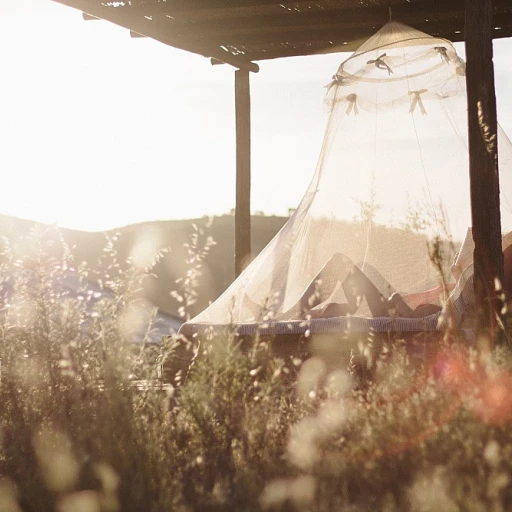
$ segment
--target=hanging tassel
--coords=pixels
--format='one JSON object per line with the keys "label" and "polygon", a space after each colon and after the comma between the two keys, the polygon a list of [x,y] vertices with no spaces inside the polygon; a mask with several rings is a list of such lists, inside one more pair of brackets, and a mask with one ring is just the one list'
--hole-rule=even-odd
{"label": "hanging tassel", "polygon": [[427,89],[420,89],[422,90],[413,91],[409,91],[409,95],[413,95],[413,99],[411,104],[410,107],[409,113],[414,113],[415,110],[417,105],[419,105],[420,111],[422,115],[426,115],[427,113],[423,103],[420,95],[428,91]]}
{"label": "hanging tassel", "polygon": [[346,98],[349,103],[346,110],[346,115],[348,115],[353,111],[355,116],[359,114],[357,103],[357,95],[354,93],[350,94]]}
{"label": "hanging tassel", "polygon": [[393,72],[391,68],[381,59],[384,57],[386,57],[386,53],[384,53],[376,59],[367,61],[367,64],[375,64],[375,66],[379,69],[385,69],[388,71],[388,75],[393,74]]}

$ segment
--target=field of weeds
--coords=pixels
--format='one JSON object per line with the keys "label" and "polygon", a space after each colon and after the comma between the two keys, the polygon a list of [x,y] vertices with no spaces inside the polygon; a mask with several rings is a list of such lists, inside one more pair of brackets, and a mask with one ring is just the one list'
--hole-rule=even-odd
{"label": "field of weeds", "polygon": [[[147,316],[136,292],[148,269],[121,269],[109,244],[104,256],[111,259],[107,293],[93,303],[86,287],[90,270],[74,263],[69,250],[40,241],[31,246],[31,258],[22,257],[6,246],[2,270],[2,316],[0,322],[0,511],[112,512],[117,511],[293,511],[403,511],[509,510],[512,506],[512,357],[507,346],[498,347],[486,361],[463,343],[439,342],[437,353],[426,365],[412,365],[404,344],[396,341],[386,359],[378,360],[373,381],[362,383],[356,379],[357,370],[350,362],[330,371],[322,359],[261,359],[261,343],[242,352],[233,338],[202,345],[186,381],[165,390],[133,386],[134,379],[157,379],[161,361],[172,361],[181,340],[170,340],[147,357],[147,344],[134,345],[127,325]],[[61,284],[72,270],[83,287],[79,299],[69,298]],[[147,328],[151,331],[151,311]]]}

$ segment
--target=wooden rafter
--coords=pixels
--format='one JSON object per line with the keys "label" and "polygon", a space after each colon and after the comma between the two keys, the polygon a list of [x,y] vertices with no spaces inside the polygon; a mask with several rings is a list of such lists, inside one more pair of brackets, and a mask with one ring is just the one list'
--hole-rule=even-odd
{"label": "wooden rafter", "polygon": [[[354,50],[388,20],[387,2],[362,4],[349,0],[342,0],[338,3],[317,1],[312,6],[310,0],[283,3],[269,0],[170,0],[164,1],[134,0],[127,6],[96,0],[55,0],[85,10],[89,13],[128,28],[135,34],[147,36],[173,46],[204,55],[243,69],[255,70],[254,65],[251,61],[293,56]],[[393,18],[399,20],[427,33],[455,41],[464,40],[463,3],[459,0],[444,0],[438,9],[433,9],[434,0],[415,0],[411,2],[398,2],[393,4]],[[494,0],[493,6],[495,23],[503,28],[495,31],[495,36],[502,37],[512,36],[512,7],[509,0]],[[276,11],[276,6],[284,7]]]}
{"label": "wooden rafter", "polygon": [[[170,16],[169,21],[177,31],[182,28],[192,33],[224,33],[235,30],[240,31],[264,31],[270,28],[294,27],[298,29],[315,27],[322,28],[336,24],[348,29],[371,24],[381,24],[388,20],[388,3],[381,5],[362,6],[356,3],[356,7],[347,7],[340,3],[339,7],[333,8],[302,10],[293,10],[282,9],[278,12],[262,9],[256,14],[244,15],[243,11],[233,9],[232,3],[224,2],[224,8],[210,9],[210,15],[194,16],[199,11],[192,8],[182,11],[174,11],[164,6],[170,2],[164,2],[142,9],[134,7],[108,8],[114,10],[139,11],[139,15]],[[393,6],[393,18],[406,23],[417,24],[428,20],[433,23],[444,20],[464,19],[460,0],[445,0],[442,4],[442,8],[433,11],[433,0],[416,0],[418,1],[400,3]],[[494,0],[494,11],[502,17],[512,14],[511,0]],[[181,13],[172,20],[172,15]]]}
{"label": "wooden rafter", "polygon": [[[280,30],[284,28],[294,28],[298,30],[306,28],[320,28],[339,26],[349,29],[375,24],[381,25],[387,21],[389,16],[387,8],[379,7],[373,7],[366,9],[335,9],[309,12],[285,11],[281,14],[263,14],[256,16],[240,16],[226,17],[213,23],[207,19],[182,24],[183,28],[188,28],[189,33],[216,34],[235,31],[240,32],[264,32],[271,29]],[[397,6],[393,11],[394,19],[406,22],[413,20],[423,19],[423,16],[427,17],[429,3],[425,1],[415,4],[415,8],[407,7],[411,4]],[[452,8],[448,5],[436,18],[443,15],[443,19],[450,19],[458,14],[460,17],[460,9]],[[178,29],[181,24],[177,19],[174,26]]]}
{"label": "wooden rafter", "polygon": [[183,12],[206,11],[221,9],[235,9],[249,7],[263,7],[285,5],[294,6],[301,3],[310,3],[312,0],[299,0],[283,2],[282,0],[229,0],[229,3],[224,0],[170,0],[154,2],[150,0],[132,0],[131,5],[128,6],[131,10],[139,12],[151,12],[154,14],[169,14]]}
{"label": "wooden rafter", "polygon": [[[353,50],[388,20],[388,1],[340,0],[336,2],[329,0],[296,0],[292,3],[275,0],[133,0],[129,3],[100,0],[54,0],[67,5],[78,8],[95,17],[111,21],[131,30],[133,34],[146,36],[178,48],[188,50],[240,68],[256,71],[256,65],[252,61],[284,57]],[[464,39],[464,0],[392,0],[393,18],[430,34],[456,41]],[[493,0],[494,27],[500,28],[494,31],[493,37],[512,37],[512,5],[510,0]]]}
{"label": "wooden rafter", "polygon": [[[277,42],[272,46],[268,44],[273,38],[268,38],[267,43],[259,46],[251,45],[251,59],[255,61],[268,60],[279,58],[330,53],[337,52],[351,52],[357,50],[362,43],[375,33],[376,30],[369,30],[365,33],[361,33],[359,38],[355,39],[345,38],[338,40],[331,38],[327,40],[312,40],[300,46],[292,44],[287,46],[286,43],[277,44]],[[464,41],[464,27],[450,33],[429,31],[427,26],[423,27],[419,26],[418,29],[436,36],[448,39],[453,42],[460,42]],[[499,30],[500,37],[512,37],[512,29]]]}
{"label": "wooden rafter", "polygon": [[250,71],[256,72],[260,69],[256,64],[247,59],[242,56],[234,55],[228,51],[224,51],[220,48],[210,48],[200,44],[188,41],[184,41],[178,36],[166,30],[166,26],[157,20],[151,20],[144,17],[130,15],[119,8],[115,8],[117,12],[113,12],[113,8],[107,7],[101,4],[91,2],[87,0],[53,0],[59,3],[78,9],[91,16],[109,21],[144,36],[150,37],[163,43],[177,48],[189,51],[208,57],[212,57],[220,61],[240,69],[246,69]]}
{"label": "wooden rafter", "polygon": [[[347,28],[339,24],[323,28],[295,28],[279,31],[266,32],[264,37],[256,33],[244,33],[230,32],[213,36],[198,37],[201,42],[211,44],[244,45],[256,50],[263,46],[276,43],[291,43],[299,45],[306,43],[321,44],[330,42],[335,43],[349,42],[369,37],[377,31],[381,26],[380,24],[368,23],[356,28]],[[431,35],[455,34],[463,34],[464,28],[464,20],[462,19],[456,22],[450,21],[435,24],[437,30],[429,30],[431,24],[427,22],[415,25],[416,29],[421,30]]]}

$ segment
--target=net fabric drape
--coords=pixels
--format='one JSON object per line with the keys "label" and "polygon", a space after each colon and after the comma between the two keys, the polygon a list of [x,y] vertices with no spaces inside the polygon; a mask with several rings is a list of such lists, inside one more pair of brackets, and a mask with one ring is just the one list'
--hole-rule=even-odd
{"label": "net fabric drape", "polygon": [[[327,88],[327,101],[330,111],[324,139],[315,173],[302,201],[285,226],[221,297],[189,323],[196,324],[248,323],[260,320],[296,320],[302,316],[304,295],[315,281],[313,305],[319,310],[328,303],[344,304],[348,302],[343,282],[354,266],[370,279],[383,297],[388,298],[397,290],[406,300],[427,291],[438,287],[442,278],[454,286],[457,276],[451,266],[471,224],[465,66],[450,42],[430,36],[397,22],[389,22],[338,68]],[[512,189],[512,144],[500,127],[498,137],[501,195],[502,225],[504,232],[512,231],[512,203],[507,195]],[[439,239],[444,258],[440,268],[431,262],[432,242]],[[372,316],[368,301],[363,299],[354,315]],[[334,268],[332,260],[344,262]],[[472,264],[466,257],[465,265]]]}

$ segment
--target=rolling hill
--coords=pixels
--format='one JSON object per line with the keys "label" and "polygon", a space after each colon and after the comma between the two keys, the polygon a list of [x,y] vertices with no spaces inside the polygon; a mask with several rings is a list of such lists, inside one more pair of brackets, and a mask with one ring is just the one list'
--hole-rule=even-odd
{"label": "rolling hill", "polygon": [[[201,274],[198,278],[197,302],[189,308],[188,313],[193,316],[218,297],[234,279],[234,215],[225,215],[220,217],[183,220],[157,221],[130,225],[106,232],[88,232],[59,228],[9,216],[0,216],[0,237],[9,240],[11,245],[26,256],[31,251],[36,258],[36,244],[43,239],[57,246],[69,245],[76,264],[84,262],[103,280],[109,273],[108,240],[111,240],[113,252],[121,265],[127,268],[129,259],[134,264],[145,267],[152,263],[161,249],[169,248],[152,270],[152,275],[146,278],[143,284],[145,298],[158,307],[161,313],[178,317],[178,309],[181,305],[170,293],[179,288],[176,280],[185,276],[193,263],[187,264],[192,237],[196,238],[199,250],[209,237],[215,242],[202,264]],[[288,219],[284,217],[267,216],[253,216],[252,221],[252,242],[253,256],[261,251]]]}

